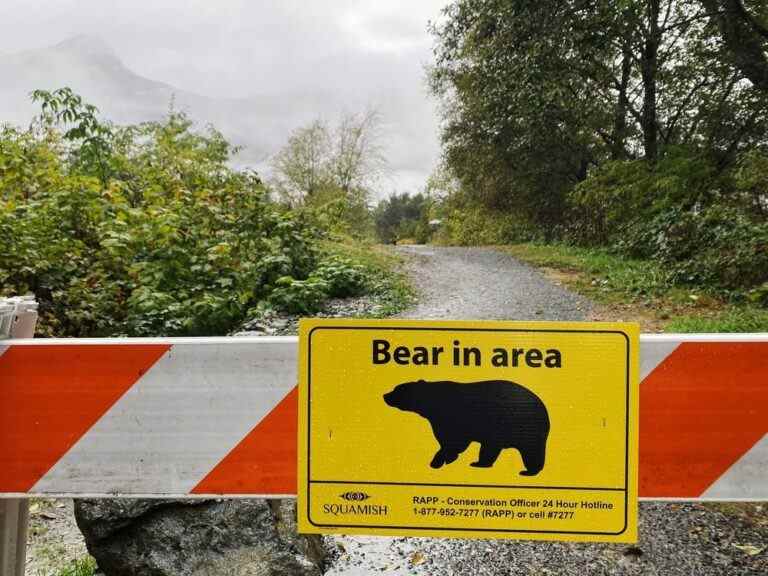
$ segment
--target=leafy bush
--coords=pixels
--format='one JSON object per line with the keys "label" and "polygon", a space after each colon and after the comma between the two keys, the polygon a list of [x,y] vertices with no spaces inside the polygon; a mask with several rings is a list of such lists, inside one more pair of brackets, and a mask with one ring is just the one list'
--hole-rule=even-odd
{"label": "leafy bush", "polygon": [[369,278],[364,266],[357,264],[346,258],[331,256],[319,264],[313,275],[326,283],[328,287],[328,295],[332,297],[348,297],[360,295],[366,290]]}
{"label": "leafy bush", "polygon": [[[322,259],[317,243],[321,235],[309,215],[274,204],[256,173],[231,169],[227,163],[233,150],[217,131],[196,132],[187,116],[172,111],[164,121],[123,127],[101,124],[93,109],[67,92],[38,94],[48,105],[46,112],[29,131],[6,128],[0,132],[0,237],[4,239],[0,259],[0,294],[33,292],[41,303],[41,333],[56,336],[224,334],[253,308],[264,302],[304,314],[315,310],[326,296],[356,294],[365,286],[364,271],[347,260]],[[65,130],[72,119],[86,123],[87,130]],[[70,108],[73,115],[62,116]]]}
{"label": "leafy bush", "polygon": [[[607,246],[617,253],[634,258],[654,260],[663,266],[671,284],[699,286],[727,293],[743,294],[768,281],[768,224],[762,207],[766,204],[766,180],[761,171],[766,165],[765,155],[755,152],[744,155],[734,169],[722,170],[710,159],[689,149],[670,149],[654,168],[643,161],[608,162],[573,190],[570,196],[570,221],[565,230],[565,238],[577,244]],[[762,302],[762,296],[753,294],[753,301]]]}
{"label": "leafy bush", "polygon": [[95,559],[89,556],[87,556],[74,561],[58,571],[55,576],[92,576],[96,573],[97,565]]}
{"label": "leafy bush", "polygon": [[442,221],[436,235],[436,241],[443,244],[452,244],[464,246],[507,244],[540,239],[543,235],[530,222],[516,214],[494,212],[473,204],[462,204],[446,207]]}
{"label": "leafy bush", "polygon": [[322,279],[314,276],[304,280],[297,280],[287,275],[277,280],[274,289],[269,297],[269,303],[277,308],[290,313],[299,314],[305,314],[317,312],[328,295],[328,283]]}
{"label": "leafy bush", "polygon": [[565,232],[567,238],[581,245],[604,245],[625,239],[627,226],[637,221],[644,221],[669,209],[681,208],[685,210],[694,206],[708,204],[718,193],[720,183],[712,165],[704,158],[683,148],[672,148],[658,164],[652,167],[645,160],[625,161],[609,161],[602,165],[584,181],[578,184],[568,196],[569,211]]}
{"label": "leafy bush", "polygon": [[735,187],[746,209],[756,216],[764,218],[768,217],[768,153],[764,150],[752,150],[742,155],[738,160],[734,173]]}
{"label": "leafy bush", "polygon": [[618,249],[628,254],[653,258],[666,265],[673,283],[706,286],[727,291],[746,291],[768,281],[768,222],[756,222],[739,210],[720,206],[713,206],[702,210],[669,209],[647,222],[636,221],[628,231],[625,239],[617,244]]}

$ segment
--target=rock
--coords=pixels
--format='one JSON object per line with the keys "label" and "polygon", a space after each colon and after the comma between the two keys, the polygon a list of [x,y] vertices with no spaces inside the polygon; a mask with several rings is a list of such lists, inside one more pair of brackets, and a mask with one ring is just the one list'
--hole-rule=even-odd
{"label": "rock", "polygon": [[105,576],[131,576],[136,575],[161,576],[257,576],[278,575],[319,576],[324,569],[325,555],[320,537],[297,535],[295,526],[296,508],[294,500],[238,499],[234,500],[76,500],[75,515],[89,551]]}

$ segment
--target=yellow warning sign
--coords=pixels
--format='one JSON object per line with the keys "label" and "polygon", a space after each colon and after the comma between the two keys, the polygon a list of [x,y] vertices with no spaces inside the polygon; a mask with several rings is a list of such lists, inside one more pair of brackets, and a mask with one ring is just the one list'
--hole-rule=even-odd
{"label": "yellow warning sign", "polygon": [[299,527],[301,532],[326,533],[585,540],[635,542],[637,533],[638,378],[638,326],[631,323],[542,323],[324,319],[302,321],[300,328],[299,465]]}

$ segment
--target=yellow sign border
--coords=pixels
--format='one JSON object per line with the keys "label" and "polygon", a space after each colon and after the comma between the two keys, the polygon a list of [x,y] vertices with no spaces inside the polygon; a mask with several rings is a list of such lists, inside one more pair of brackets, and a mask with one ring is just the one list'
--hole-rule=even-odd
{"label": "yellow sign border", "polygon": [[[639,325],[634,323],[572,322],[382,320],[328,319],[304,319],[300,320],[299,391],[299,444],[298,461],[299,527],[301,532],[326,533],[350,533],[344,529],[361,530],[368,534],[427,536],[441,535],[468,538],[487,538],[497,534],[508,538],[518,534],[523,538],[554,540],[560,535],[569,540],[579,540],[581,536],[600,541],[637,542],[637,519],[639,388]],[[617,334],[623,336],[626,344],[625,393],[624,488],[585,487],[447,484],[394,482],[352,481],[318,481],[325,484],[348,485],[386,485],[450,487],[504,488],[515,489],[605,491],[622,492],[624,496],[624,526],[619,532],[591,531],[482,528],[470,527],[440,527],[318,523],[312,520],[310,484],[318,482],[311,479],[311,361],[312,336],[316,330],[378,330],[382,329],[413,331],[551,333]]]}

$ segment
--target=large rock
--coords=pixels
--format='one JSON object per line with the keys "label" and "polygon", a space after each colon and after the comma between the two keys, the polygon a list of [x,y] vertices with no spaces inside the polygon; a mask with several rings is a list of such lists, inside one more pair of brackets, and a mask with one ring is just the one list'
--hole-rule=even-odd
{"label": "large rock", "polygon": [[323,571],[324,551],[319,537],[297,535],[295,522],[296,509],[294,500],[141,500],[78,500],[75,504],[75,516],[89,551],[105,576],[257,576],[280,575],[319,576]]}

